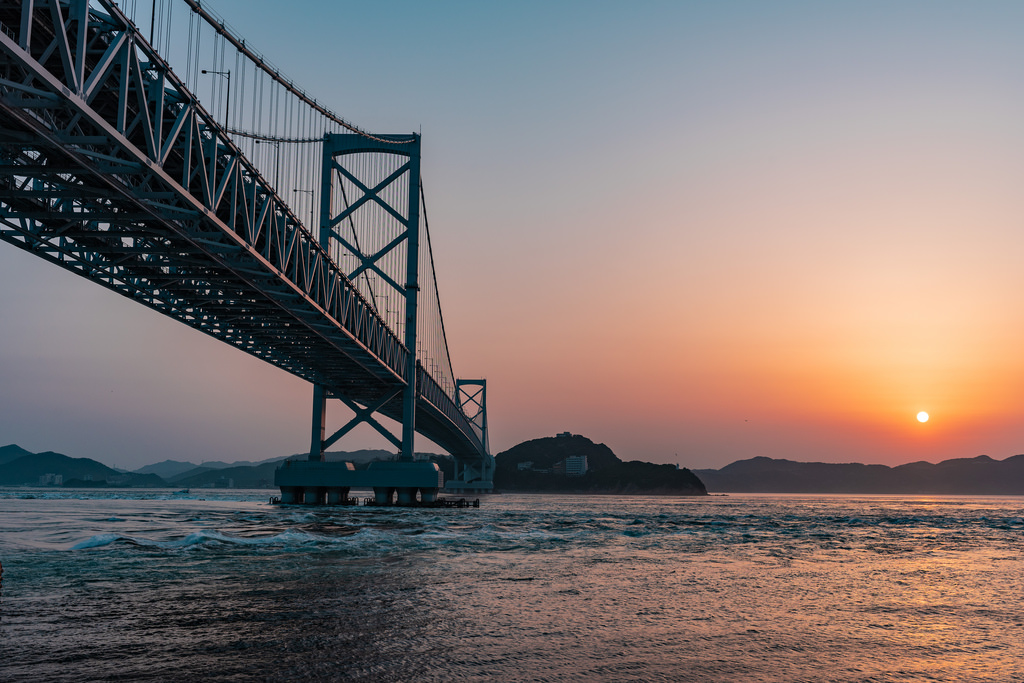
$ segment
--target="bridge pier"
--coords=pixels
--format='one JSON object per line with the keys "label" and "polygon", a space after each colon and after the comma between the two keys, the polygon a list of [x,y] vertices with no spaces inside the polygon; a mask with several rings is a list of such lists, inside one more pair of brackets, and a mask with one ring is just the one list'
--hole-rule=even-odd
{"label": "bridge pier", "polygon": [[327,505],[339,505],[348,503],[349,488],[339,487],[329,488],[327,492]]}
{"label": "bridge pier", "polygon": [[421,502],[436,502],[438,491],[443,485],[443,475],[436,463],[425,461],[406,462],[402,461],[373,462],[364,470],[356,470],[352,464],[347,462],[322,462],[303,460],[286,461],[275,472],[275,484],[281,488],[281,503],[316,505],[338,505],[347,503],[349,492],[354,488],[365,488],[374,490],[374,502],[379,505],[414,505],[417,501],[417,492]]}
{"label": "bridge pier", "polygon": [[[281,486],[280,504],[299,504],[315,506],[329,505],[333,506],[354,504],[350,496],[351,489],[346,486]],[[372,486],[374,494],[373,503],[379,506],[411,506],[420,503],[428,504],[437,502],[440,489],[438,486],[384,486]]]}
{"label": "bridge pier", "polygon": [[332,486],[328,487],[318,486],[282,486],[280,502],[284,504],[327,505],[343,505],[350,504],[350,488],[342,486]]}

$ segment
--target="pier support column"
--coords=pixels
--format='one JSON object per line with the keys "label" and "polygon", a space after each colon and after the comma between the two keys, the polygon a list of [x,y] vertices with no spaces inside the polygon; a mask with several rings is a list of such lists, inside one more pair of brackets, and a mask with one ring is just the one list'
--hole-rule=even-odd
{"label": "pier support column", "polygon": [[438,490],[437,488],[419,488],[420,494],[420,498],[421,502],[426,503],[432,503],[437,500]]}
{"label": "pier support column", "polygon": [[413,505],[416,501],[416,495],[417,489],[413,487],[400,487],[397,489],[398,499],[397,501],[398,505]]}
{"label": "pier support column", "polygon": [[376,505],[391,505],[393,496],[395,489],[390,487],[373,487]]}

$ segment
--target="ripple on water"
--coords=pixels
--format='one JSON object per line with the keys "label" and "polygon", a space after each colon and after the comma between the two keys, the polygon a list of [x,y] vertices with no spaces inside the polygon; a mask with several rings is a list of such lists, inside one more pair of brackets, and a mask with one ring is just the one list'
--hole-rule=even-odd
{"label": "ripple on water", "polygon": [[1016,603],[1024,588],[1024,561],[1019,551],[1024,506],[1016,499],[951,500],[949,505],[876,497],[739,497],[707,499],[495,496],[473,511],[270,508],[259,500],[27,499],[0,496],[0,551],[6,572],[0,600],[0,680],[23,680],[344,678],[359,680],[834,680],[1015,680],[1024,661]]}

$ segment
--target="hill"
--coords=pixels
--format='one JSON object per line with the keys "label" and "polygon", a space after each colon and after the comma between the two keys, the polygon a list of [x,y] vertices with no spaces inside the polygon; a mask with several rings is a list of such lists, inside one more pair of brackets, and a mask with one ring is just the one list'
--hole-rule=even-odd
{"label": "hill", "polygon": [[31,455],[30,452],[16,445],[12,444],[6,446],[0,447],[0,465],[5,463],[27,455]]}
{"label": "hill", "polygon": [[[307,455],[280,456],[258,461],[240,461],[230,464],[216,461],[206,462],[198,466],[190,462],[167,460],[140,468],[134,472],[119,471],[87,458],[73,458],[53,452],[34,454],[13,444],[0,448],[0,485],[39,485],[41,476],[49,474],[60,475],[63,479],[63,486],[195,487],[199,488],[231,485],[235,488],[273,488],[274,469],[286,458],[306,459]],[[350,452],[338,451],[325,453],[329,461],[353,461],[358,469],[375,460],[387,460],[395,457],[394,452],[378,449],[366,449]],[[425,453],[416,453],[419,458],[427,458],[439,464],[447,479],[454,478],[454,463],[450,456]]]}
{"label": "hill", "polygon": [[[222,468],[196,467],[169,479],[175,487],[202,488],[206,487],[229,486],[236,488],[273,488],[274,472],[284,459],[307,459],[306,454],[292,456],[273,458],[256,465],[245,464]],[[357,469],[365,468],[373,460],[390,460],[396,456],[393,452],[381,450],[362,450],[353,452],[329,452],[325,454],[328,461],[346,461],[353,462]],[[450,456],[442,456],[431,454],[417,453],[418,457],[430,459],[438,463],[447,478],[454,478],[454,464]]]}
{"label": "hill", "polygon": [[[701,481],[689,470],[637,461],[623,462],[605,444],[596,444],[583,436],[572,435],[531,440],[520,444],[497,456],[496,486],[503,490],[583,492],[598,493],[641,493],[687,495],[705,495],[706,491]],[[245,461],[224,467],[209,467],[225,463],[206,463],[200,467],[186,462],[169,460],[142,468],[132,473],[123,473],[88,458],[73,458],[52,452],[32,454],[13,445],[0,449],[0,457],[11,455],[12,459],[0,465],[0,485],[38,485],[41,476],[48,474],[62,475],[65,486],[129,486],[205,488],[209,487],[272,488],[275,469],[285,457],[271,458],[255,465]],[[365,467],[370,461],[394,459],[394,453],[382,450],[364,450],[352,452],[328,452],[328,460],[355,462],[357,468]],[[586,455],[590,470],[583,476],[575,477],[553,474],[556,464],[573,455]],[[436,461],[448,481],[454,477],[454,462],[451,456],[419,453],[419,457]],[[532,462],[531,469],[519,470],[519,463]],[[289,457],[305,458],[303,454]]]}
{"label": "hill", "polygon": [[134,471],[136,474],[155,474],[164,479],[169,481],[174,477],[182,474],[197,467],[194,463],[172,460],[166,460],[145,466]]}
{"label": "hill", "polygon": [[48,474],[58,474],[64,479],[63,485],[68,486],[77,483],[90,486],[112,485],[158,487],[167,485],[161,478],[153,474],[141,475],[130,473],[122,473],[94,460],[86,458],[72,458],[62,454],[51,452],[34,454],[30,453],[0,464],[0,485],[38,485],[41,477]]}
{"label": "hill", "polygon": [[180,477],[173,480],[175,486],[194,488],[214,486],[228,486],[229,481],[232,488],[269,488],[273,486],[274,472],[280,463],[276,461],[254,466],[248,465],[215,469],[203,468],[198,472],[193,470]]}
{"label": "hill", "polygon": [[[623,462],[604,444],[597,444],[579,434],[536,439],[522,443],[496,456],[495,488],[504,491],[531,491],[632,494],[706,495],[704,483],[688,469],[636,461]],[[569,456],[587,456],[588,472],[581,476],[567,476],[554,473],[555,465]],[[527,469],[519,468],[529,462]]]}
{"label": "hill", "polygon": [[[278,456],[257,461],[245,460],[228,463],[224,461],[205,461],[199,464],[187,461],[167,460],[145,466],[134,471],[138,474],[156,474],[168,482],[176,482],[192,478],[211,471],[243,467],[259,467],[268,463],[278,464],[286,459],[306,459],[307,453],[284,456]],[[345,460],[357,463],[378,460],[384,460],[394,456],[393,452],[379,449],[364,449],[350,452],[338,451],[325,453],[328,460]],[[15,446],[6,448],[19,448]],[[22,454],[28,453],[22,450]]]}
{"label": "hill", "polygon": [[736,461],[720,469],[702,469],[695,471],[710,491],[745,493],[835,493],[858,494],[955,495],[1024,495],[1024,455],[1017,455],[1001,461],[983,455],[973,458],[950,459],[936,464],[921,461],[894,467],[853,463],[800,462],[762,457]]}

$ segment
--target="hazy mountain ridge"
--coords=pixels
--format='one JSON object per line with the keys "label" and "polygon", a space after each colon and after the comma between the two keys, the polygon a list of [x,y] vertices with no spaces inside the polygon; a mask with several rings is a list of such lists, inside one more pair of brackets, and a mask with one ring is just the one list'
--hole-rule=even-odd
{"label": "hazy mountain ridge", "polygon": [[195,464],[189,462],[170,460],[166,460],[148,465],[133,471],[138,474],[155,474],[166,480],[169,480],[174,477],[195,468]]}
{"label": "hazy mountain ridge", "polygon": [[[63,476],[63,486],[110,486],[196,488],[229,485],[234,488],[273,488],[274,469],[285,459],[307,459],[306,453],[270,458],[258,462],[244,461],[229,464],[215,461],[196,465],[190,462],[167,460],[140,468],[132,473],[116,470],[90,458],[75,458],[52,452],[32,453],[14,444],[0,447],[0,486],[39,485],[40,477],[51,473]],[[392,451],[376,449],[363,449],[350,452],[338,451],[324,453],[329,461],[352,461],[358,468],[374,460],[388,459],[396,457]],[[432,459],[440,465],[450,479],[453,475],[454,468],[450,457],[426,453],[416,453],[419,457]]]}
{"label": "hazy mountain ridge", "polygon": [[211,484],[226,483],[229,479],[233,488],[273,488],[274,470],[279,466],[279,462],[275,460],[261,465],[245,465],[216,469],[202,467],[203,471],[197,473],[193,469],[171,480],[174,486],[197,488],[207,486]]}
{"label": "hazy mountain ridge", "polygon": [[[1024,495],[1024,453],[999,461],[985,455],[934,462],[919,461],[892,467],[878,464],[805,462],[759,457],[736,461],[719,469],[689,470],[637,461],[623,462],[608,447],[578,436],[528,440],[496,456],[496,486],[501,490],[568,491],[622,493],[673,493],[692,487],[691,477],[712,493],[804,493],[936,495]],[[306,453],[270,458],[253,465],[246,460],[223,468],[212,468],[179,461],[163,461],[126,474],[88,458],[74,458],[54,452],[32,453],[14,444],[0,447],[0,485],[37,485],[41,475],[62,474],[65,484],[161,487],[208,487],[231,480],[235,488],[272,488],[274,468],[286,458],[307,458]],[[533,461],[535,469],[550,469],[559,460],[571,455],[587,455],[591,471],[578,479],[516,469],[520,462]],[[351,452],[328,452],[328,460],[349,460],[358,464],[395,457],[390,450],[363,450]],[[166,478],[157,474],[159,466],[189,466],[187,470]],[[419,453],[436,461],[451,478],[450,457]]]}
{"label": "hazy mountain ridge", "polygon": [[[278,463],[287,459],[305,459],[309,454],[301,453],[284,456],[278,456],[255,461],[249,460],[234,461],[230,463],[223,461],[204,461],[198,464],[189,461],[167,460],[145,466],[133,471],[139,474],[155,474],[170,482],[193,477],[208,471],[244,467],[259,467],[268,463]],[[346,460],[354,462],[367,462],[377,459],[384,459],[394,456],[393,452],[380,449],[364,449],[350,452],[338,451],[325,453],[328,460]],[[3,449],[0,449],[0,463],[2,459]],[[25,454],[29,453],[20,449]]]}
{"label": "hazy mountain ridge", "polygon": [[86,458],[74,458],[50,451],[41,453],[23,455],[0,464],[0,485],[36,485],[41,477],[48,474],[57,474],[63,476],[65,486],[73,482],[88,486],[98,485],[153,486],[164,486],[164,481],[155,475],[147,474],[122,473],[94,460]]}
{"label": "hazy mountain ridge", "polygon": [[700,469],[695,471],[711,492],[759,493],[905,494],[910,495],[1024,495],[1024,455],[1016,455],[1001,461],[983,455],[972,458],[957,458],[934,463],[920,461],[892,467],[874,464],[805,462],[759,457],[734,462],[720,469]]}
{"label": "hazy mountain ridge", "polygon": [[[231,479],[235,488],[272,488],[275,469],[285,460],[307,460],[308,452],[286,456],[280,456],[256,462],[250,461],[239,461],[229,464],[216,461],[208,461],[172,476],[165,478],[167,482],[175,486],[198,487],[220,482],[224,479]],[[381,449],[364,449],[350,452],[342,451],[324,452],[327,461],[347,461],[355,463],[357,467],[376,460],[385,460],[397,457],[394,452]],[[421,458],[436,457],[432,454],[416,453]]]}
{"label": "hazy mountain ridge", "polygon": [[6,446],[0,447],[0,465],[11,461],[26,455],[31,455],[32,453],[16,445],[12,444]]}

